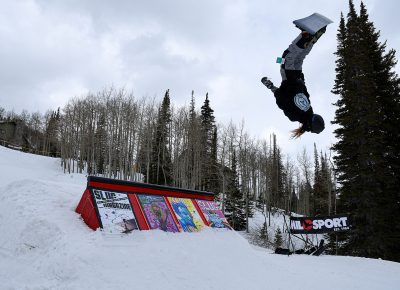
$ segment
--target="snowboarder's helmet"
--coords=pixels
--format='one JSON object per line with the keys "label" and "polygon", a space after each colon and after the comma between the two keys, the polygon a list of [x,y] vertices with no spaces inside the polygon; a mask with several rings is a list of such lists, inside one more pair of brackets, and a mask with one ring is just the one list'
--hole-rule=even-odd
{"label": "snowboarder's helmet", "polygon": [[314,133],[318,134],[320,133],[324,130],[325,126],[323,118],[321,116],[317,114],[313,114],[311,122],[311,132]]}

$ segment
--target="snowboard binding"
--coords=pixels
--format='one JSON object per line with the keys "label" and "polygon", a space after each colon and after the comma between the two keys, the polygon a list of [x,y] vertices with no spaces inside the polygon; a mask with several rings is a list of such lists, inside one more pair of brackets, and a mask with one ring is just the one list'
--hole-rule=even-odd
{"label": "snowboard binding", "polygon": [[293,21],[296,27],[301,30],[302,37],[298,46],[304,49],[317,42],[320,37],[325,33],[327,25],[333,23],[333,21],[326,17],[318,13],[314,13],[307,17]]}
{"label": "snowboard binding", "polygon": [[322,28],[315,34],[314,35],[310,35],[310,40],[305,44],[305,48],[306,47],[311,44],[315,44],[318,40],[326,31],[326,26]]}
{"label": "snowboard binding", "polygon": [[303,30],[301,32],[302,38],[295,44],[299,47],[303,49],[305,49],[311,45],[315,44],[321,36],[325,33],[326,29],[326,26],[322,28],[314,34],[311,34],[310,32]]}

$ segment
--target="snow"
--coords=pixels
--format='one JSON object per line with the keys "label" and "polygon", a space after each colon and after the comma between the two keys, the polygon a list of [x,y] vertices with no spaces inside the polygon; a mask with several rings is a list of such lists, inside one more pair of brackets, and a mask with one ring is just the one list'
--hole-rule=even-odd
{"label": "snow", "polygon": [[274,254],[267,250],[251,246],[239,233],[223,230],[207,229],[199,233],[167,233],[160,231],[136,231],[128,235],[111,235],[89,229],[74,211],[86,186],[86,176],[79,174],[63,174],[59,159],[37,156],[8,149],[0,146],[0,289],[169,289],[328,289],[400,289],[400,264],[381,260],[349,257],[323,256],[318,257],[298,255],[288,257]]}

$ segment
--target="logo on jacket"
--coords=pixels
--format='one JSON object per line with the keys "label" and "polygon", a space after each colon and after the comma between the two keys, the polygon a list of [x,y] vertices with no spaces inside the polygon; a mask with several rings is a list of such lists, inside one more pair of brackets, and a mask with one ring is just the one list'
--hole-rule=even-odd
{"label": "logo on jacket", "polygon": [[307,97],[302,93],[299,93],[294,96],[294,102],[297,107],[301,110],[303,111],[307,111],[310,107],[310,103]]}

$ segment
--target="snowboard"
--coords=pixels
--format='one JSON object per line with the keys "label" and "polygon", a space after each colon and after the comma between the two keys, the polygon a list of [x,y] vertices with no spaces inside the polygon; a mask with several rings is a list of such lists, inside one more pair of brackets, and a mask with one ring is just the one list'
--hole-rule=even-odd
{"label": "snowboard", "polygon": [[326,248],[328,246],[324,245],[324,241],[323,238],[320,242],[320,243],[318,247],[311,255],[316,256],[318,256],[322,254]]}
{"label": "snowboard", "polygon": [[327,246],[323,246],[319,247],[314,253],[311,254],[314,256],[319,256],[326,250]]}
{"label": "snowboard", "polygon": [[307,17],[295,20],[293,22],[299,29],[304,30],[308,32],[312,35],[314,35],[321,29],[332,23],[333,23],[333,21],[326,17],[318,13],[313,13],[313,14]]}

